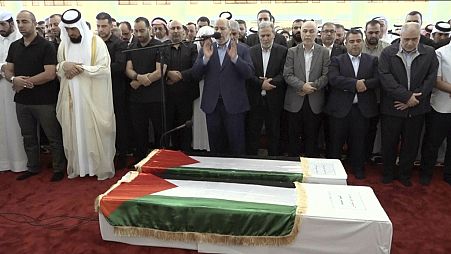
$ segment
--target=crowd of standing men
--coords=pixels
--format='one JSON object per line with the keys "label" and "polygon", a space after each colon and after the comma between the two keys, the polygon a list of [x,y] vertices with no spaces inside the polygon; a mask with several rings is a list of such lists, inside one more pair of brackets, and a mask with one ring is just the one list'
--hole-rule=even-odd
{"label": "crowd of standing men", "polygon": [[[54,174],[51,181],[62,180],[66,168],[69,178],[88,175],[106,179],[114,175],[114,158],[116,154],[116,168],[126,167],[126,154],[133,150],[135,162],[142,160],[152,148],[165,147],[184,151],[207,150],[217,154],[256,155],[260,147],[262,130],[266,133],[268,155],[320,157],[323,149],[325,157],[341,159],[345,143],[351,168],[357,179],[365,178],[365,165],[372,153],[379,126],[383,167],[382,182],[388,184],[397,178],[404,186],[411,186],[411,171],[419,149],[422,131],[425,126],[421,152],[421,184],[429,185],[439,148],[443,141],[451,136],[451,66],[450,23],[438,22],[431,31],[421,29],[423,15],[415,11],[408,14],[396,40],[387,31],[387,20],[381,16],[366,22],[363,32],[359,28],[344,29],[342,25],[326,22],[320,27],[312,20],[297,19],[293,21],[291,34],[275,32],[275,19],[267,9],[257,13],[258,32],[247,35],[246,21],[220,18],[211,26],[208,17],[184,25],[178,20],[167,21],[158,17],[150,21],[144,17],[137,17],[133,25],[126,21],[118,24],[108,13],[102,12],[96,16],[97,35],[93,34],[78,10],[71,9],[61,14],[54,14],[47,19],[41,35],[34,14],[28,11],[20,11],[15,20],[10,13],[2,11],[0,15],[0,32],[3,45],[1,90],[6,111],[0,120],[1,130],[7,149],[0,150],[2,170],[27,171],[17,178],[22,180],[39,173],[39,126],[45,131],[52,153]],[[446,150],[444,180],[451,185],[451,148]],[[192,120],[193,130],[184,128],[165,137],[165,132]],[[204,37],[215,33],[215,39]],[[204,39],[194,42],[201,35]]]}

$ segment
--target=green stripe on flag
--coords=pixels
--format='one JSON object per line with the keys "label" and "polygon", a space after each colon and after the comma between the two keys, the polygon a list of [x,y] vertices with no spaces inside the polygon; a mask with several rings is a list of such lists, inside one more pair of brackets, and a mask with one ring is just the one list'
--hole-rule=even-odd
{"label": "green stripe on flag", "polygon": [[192,232],[239,236],[287,236],[292,232],[296,216],[296,206],[288,206],[250,202],[246,202],[217,199],[149,195],[144,197],[125,202],[114,212],[107,219],[112,226],[122,226],[154,229],[173,232]]}
{"label": "green stripe on flag", "polygon": [[290,183],[297,182],[302,182],[303,177],[302,173],[289,173],[265,171],[246,170],[228,169],[208,168],[186,167],[178,167],[174,168],[170,168],[163,172],[162,175],[177,178],[177,176],[193,179],[206,181],[212,179],[219,179],[225,181],[229,180],[231,183],[234,180],[241,180],[240,182],[247,180],[255,181],[276,182]]}

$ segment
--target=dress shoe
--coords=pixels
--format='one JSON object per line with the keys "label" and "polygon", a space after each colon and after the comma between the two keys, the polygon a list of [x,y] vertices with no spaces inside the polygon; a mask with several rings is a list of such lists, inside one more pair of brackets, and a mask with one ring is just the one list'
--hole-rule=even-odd
{"label": "dress shoe", "polygon": [[427,177],[420,177],[420,184],[425,186],[430,185],[431,181],[431,178]]}
{"label": "dress shoe", "polygon": [[33,176],[37,175],[39,173],[35,172],[25,171],[27,172],[25,172],[21,175],[16,178],[16,180],[24,180]]}
{"label": "dress shoe", "polygon": [[412,186],[412,182],[410,180],[404,179],[399,179],[399,180],[403,186],[404,185],[406,187],[410,187]]}
{"label": "dress shoe", "polygon": [[50,181],[53,182],[61,181],[64,177],[64,173],[62,172],[54,172],[52,176]]}

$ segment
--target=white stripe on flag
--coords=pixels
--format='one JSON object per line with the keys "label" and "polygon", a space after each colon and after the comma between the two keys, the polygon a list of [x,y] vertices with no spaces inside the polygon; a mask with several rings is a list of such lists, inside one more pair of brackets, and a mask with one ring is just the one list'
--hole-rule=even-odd
{"label": "white stripe on flag", "polygon": [[297,204],[296,188],[283,188],[255,185],[230,183],[194,181],[176,180],[166,180],[168,181],[178,186],[179,187],[151,194],[153,195],[179,197],[189,197],[200,198],[219,199],[236,201],[249,202],[282,205],[293,206]]}

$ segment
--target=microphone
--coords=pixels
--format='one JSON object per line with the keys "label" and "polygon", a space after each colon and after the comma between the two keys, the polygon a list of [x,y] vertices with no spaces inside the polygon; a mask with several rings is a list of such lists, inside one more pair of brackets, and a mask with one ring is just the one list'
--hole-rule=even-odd
{"label": "microphone", "polygon": [[163,145],[163,141],[164,137],[171,133],[184,128],[191,128],[193,124],[192,120],[188,120],[183,124],[163,133],[160,138],[160,147],[165,148]]}
{"label": "microphone", "polygon": [[214,34],[208,35],[203,35],[199,37],[197,37],[197,38],[205,40],[210,38],[219,39],[222,37],[221,33],[217,32],[212,33]]}

